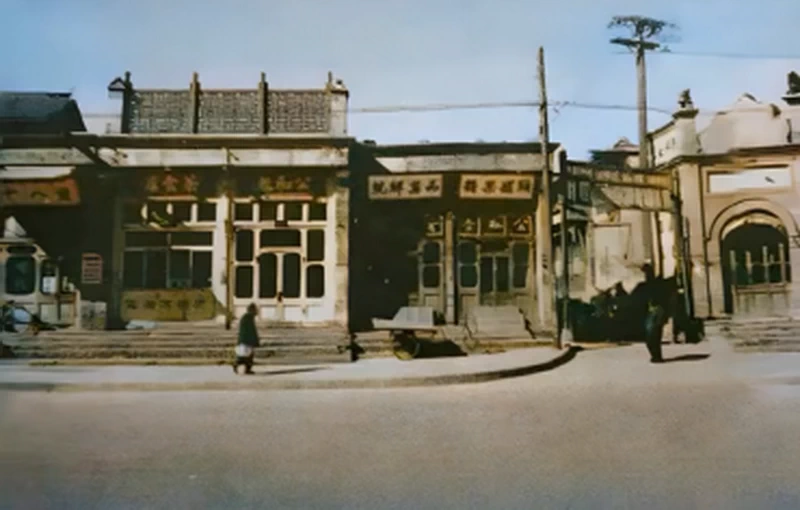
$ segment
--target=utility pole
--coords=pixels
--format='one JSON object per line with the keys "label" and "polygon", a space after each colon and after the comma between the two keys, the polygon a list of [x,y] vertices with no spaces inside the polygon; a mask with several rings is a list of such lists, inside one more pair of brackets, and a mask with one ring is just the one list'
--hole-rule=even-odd
{"label": "utility pole", "polygon": [[623,46],[632,51],[635,55],[637,75],[637,96],[639,152],[640,160],[640,169],[645,170],[650,167],[649,148],[647,141],[647,92],[645,55],[647,51],[659,50],[668,51],[661,43],[665,29],[675,29],[676,25],[660,20],[639,16],[615,16],[609,24],[609,28],[625,28],[630,31],[631,37],[619,37],[609,40],[613,44]]}
{"label": "utility pole", "polygon": [[[557,301],[554,289],[556,280],[552,241],[552,222],[551,169],[549,147],[549,131],[544,56],[543,47],[539,47],[538,54],[539,108],[539,137],[542,159],[542,196],[540,200],[540,206],[544,212],[543,218],[540,217],[539,228],[536,233],[539,254],[539,259],[542,263],[537,269],[544,272],[549,284],[544,284],[544,277],[538,289],[541,311],[543,306],[548,307],[553,312],[557,313]],[[555,343],[556,348],[562,348],[560,337],[556,326]],[[547,294],[545,297],[541,293]]]}
{"label": "utility pole", "polygon": [[[620,37],[612,38],[610,42],[627,48],[635,54],[637,77],[638,142],[639,158],[639,170],[647,171],[651,166],[647,124],[647,91],[645,55],[647,51],[653,51],[657,50],[668,51],[661,43],[665,38],[664,33],[665,29],[677,29],[676,25],[657,19],[639,16],[614,16],[608,26],[610,28],[626,28],[629,32],[631,37]],[[655,263],[654,258],[659,257],[659,269],[662,265],[661,256],[662,251],[659,224],[659,213],[642,212],[641,216],[642,234],[645,256]],[[657,247],[656,254],[653,248],[653,222],[654,218],[657,225],[656,230],[659,234],[655,240]]]}
{"label": "utility pole", "polygon": [[234,195],[233,191],[234,181],[231,175],[230,168],[230,159],[231,155],[229,149],[225,148],[225,165],[223,175],[225,182],[226,204],[225,232],[226,236],[225,278],[226,280],[226,306],[225,329],[230,330],[232,326],[233,316],[233,286],[235,280],[233,276],[234,266],[233,262],[234,250]]}

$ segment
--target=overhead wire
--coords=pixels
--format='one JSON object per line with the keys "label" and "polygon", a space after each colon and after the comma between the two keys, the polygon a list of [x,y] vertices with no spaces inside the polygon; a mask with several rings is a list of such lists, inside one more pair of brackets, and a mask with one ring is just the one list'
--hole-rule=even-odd
{"label": "overhead wire", "polygon": [[[505,102],[453,103],[418,104],[414,105],[396,105],[361,107],[352,107],[347,110],[347,114],[375,114],[398,113],[417,113],[443,111],[478,109],[523,108],[537,107],[541,104],[537,101],[509,101]],[[638,111],[638,107],[634,105],[572,101],[549,101],[547,106],[557,113],[568,107],[582,109],[603,110]],[[740,106],[718,109],[697,108],[699,115],[714,115],[732,112],[763,111],[770,107],[774,103],[759,103],[752,106]],[[648,111],[665,115],[671,115],[675,112],[676,108],[671,109],[654,106],[647,106]]]}

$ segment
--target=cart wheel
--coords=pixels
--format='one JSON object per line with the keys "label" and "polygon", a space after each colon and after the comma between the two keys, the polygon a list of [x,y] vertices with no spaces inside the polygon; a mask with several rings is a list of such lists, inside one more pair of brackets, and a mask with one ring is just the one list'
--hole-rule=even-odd
{"label": "cart wheel", "polygon": [[401,332],[393,334],[393,351],[396,357],[404,361],[416,358],[419,354],[421,346],[419,341],[413,333]]}
{"label": "cart wheel", "polygon": [[26,334],[30,333],[37,334],[35,322],[32,314],[28,310],[21,306],[17,305],[13,309],[9,311],[10,331],[19,334]]}
{"label": "cart wheel", "polygon": [[465,347],[466,347],[468,351],[473,352],[477,350],[480,344],[477,338],[475,338],[469,330],[470,329],[465,328],[465,334],[463,338],[463,343]]}

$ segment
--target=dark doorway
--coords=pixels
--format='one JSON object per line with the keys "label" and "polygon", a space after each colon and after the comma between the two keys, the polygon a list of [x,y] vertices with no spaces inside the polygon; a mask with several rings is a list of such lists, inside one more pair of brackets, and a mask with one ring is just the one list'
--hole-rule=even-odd
{"label": "dark doorway", "polygon": [[761,213],[753,214],[753,220],[738,220],[736,225],[724,235],[721,244],[721,258],[723,273],[725,312],[732,315],[736,310],[735,292],[740,291],[758,292],[760,288],[767,292],[771,292],[770,287],[782,286],[791,281],[791,267],[789,257],[788,235],[778,219]]}

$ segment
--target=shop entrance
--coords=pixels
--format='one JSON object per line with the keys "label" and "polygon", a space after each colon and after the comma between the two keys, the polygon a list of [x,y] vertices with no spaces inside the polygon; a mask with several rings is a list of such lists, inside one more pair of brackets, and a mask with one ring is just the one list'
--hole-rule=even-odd
{"label": "shop entrance", "polygon": [[423,240],[417,254],[419,277],[419,305],[431,307],[444,317],[447,305],[445,284],[448,262],[453,261],[455,288],[456,321],[463,322],[476,306],[515,306],[526,312],[531,306],[533,293],[533,278],[530,272],[531,249],[529,240],[492,239],[463,239],[455,244],[455,253],[446,252],[444,244],[441,240]]}

